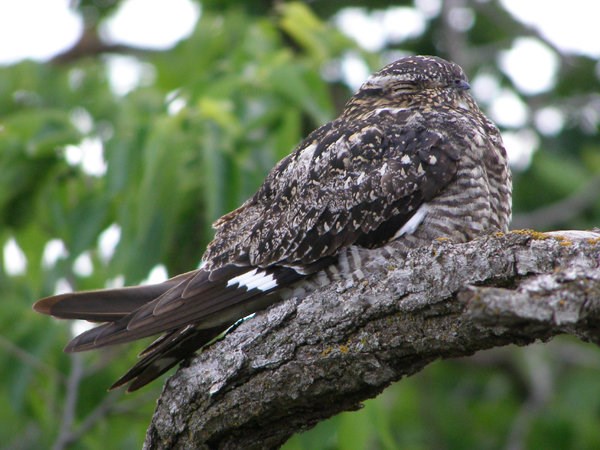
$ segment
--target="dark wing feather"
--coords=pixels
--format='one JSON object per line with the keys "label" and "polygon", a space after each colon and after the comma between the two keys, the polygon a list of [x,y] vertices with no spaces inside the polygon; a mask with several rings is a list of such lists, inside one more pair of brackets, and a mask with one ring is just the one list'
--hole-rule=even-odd
{"label": "dark wing feather", "polygon": [[174,330],[162,336],[142,352],[140,360],[126,373],[113,384],[110,389],[115,389],[129,383],[127,391],[132,392],[144,386],[158,377],[187,357],[210,342],[230,327],[229,325],[223,325],[218,327],[200,330],[190,327]]}
{"label": "dark wing feather", "polygon": [[412,112],[408,110],[392,113],[382,112],[362,120],[344,121],[339,119],[317,130],[302,143],[299,148],[274,168],[257,194],[237,210],[214,223],[218,233],[203,257],[210,266],[236,262],[237,255],[242,255],[254,265],[311,263],[327,256],[335,255],[343,247],[354,244],[376,247],[385,244],[412,216],[421,204],[433,198],[447,186],[456,174],[460,150],[453,147],[447,137],[411,119]]}

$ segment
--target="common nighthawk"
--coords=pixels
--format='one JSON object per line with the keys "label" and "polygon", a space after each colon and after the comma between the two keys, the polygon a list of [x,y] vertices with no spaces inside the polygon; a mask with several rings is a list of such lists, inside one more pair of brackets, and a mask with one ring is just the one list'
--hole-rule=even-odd
{"label": "common nighthawk", "polygon": [[199,269],[174,277],[160,284],[57,295],[40,300],[33,307],[39,312],[66,319],[84,319],[102,324],[74,338],[65,349],[70,353],[126,342],[162,333],[161,337],[144,350],[138,363],[111,387],[129,384],[128,391],[140,388],[198,350],[242,318],[285,297],[298,294],[324,282],[356,276],[369,254],[387,246],[405,249],[428,244],[442,236],[461,243],[484,233],[507,230],[511,214],[511,178],[501,137],[495,125],[484,116],[469,93],[468,79],[458,65],[433,56],[413,56],[399,59],[371,76],[348,102],[339,117],[314,131],[271,171],[260,188],[244,205],[213,223],[217,233],[203,256],[203,265]]}

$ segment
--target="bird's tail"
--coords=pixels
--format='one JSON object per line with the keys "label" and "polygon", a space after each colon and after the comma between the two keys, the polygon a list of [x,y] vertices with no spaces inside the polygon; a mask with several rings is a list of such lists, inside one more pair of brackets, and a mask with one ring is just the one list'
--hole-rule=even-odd
{"label": "bird's tail", "polygon": [[290,285],[307,275],[295,270],[280,266],[263,269],[229,265],[212,271],[198,270],[177,276],[160,284],[63,294],[45,298],[34,304],[34,309],[38,312],[66,319],[80,319],[103,323],[75,337],[64,349],[68,352],[78,352],[131,341],[158,334],[165,333],[142,352],[136,365],[114,384],[113,388],[129,383],[129,391],[139,389],[214,339],[242,318],[269,305],[280,298],[276,293],[284,286]]}
{"label": "bird's tail", "polygon": [[37,312],[65,319],[79,319],[94,322],[114,322],[124,317],[162,295],[180,282],[182,278],[189,274],[184,274],[159,284],[78,292],[63,294],[44,298],[38,301],[33,305],[33,309]]}
{"label": "bird's tail", "polygon": [[63,294],[39,300],[34,306],[35,311],[60,318],[85,320],[103,323],[75,337],[64,350],[68,352],[78,352],[131,341],[158,334],[165,333],[142,352],[136,365],[114,384],[113,388],[129,383],[129,391],[138,389],[151,381],[225,332],[240,319],[281,299],[292,296],[301,297],[318,288],[337,280],[363,277],[360,269],[367,250],[351,246],[334,257],[324,258],[313,264],[297,266],[242,267],[230,264],[211,271],[201,269],[183,274],[159,284]]}

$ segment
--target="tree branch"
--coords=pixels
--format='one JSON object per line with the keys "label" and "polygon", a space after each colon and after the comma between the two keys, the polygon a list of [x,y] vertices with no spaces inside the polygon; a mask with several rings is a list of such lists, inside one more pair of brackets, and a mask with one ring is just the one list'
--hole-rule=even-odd
{"label": "tree branch", "polygon": [[336,283],[300,301],[291,300],[277,304],[244,323],[228,336],[193,359],[189,367],[182,368],[167,382],[146,436],[145,449],[194,448],[271,448],[279,446],[293,434],[341,411],[358,409],[362,401],[376,395],[392,382],[417,372],[436,359],[469,355],[479,350],[510,344],[526,345],[536,340],[547,340],[558,334],[565,333],[600,344],[600,234],[587,232],[542,233],[519,231],[462,244],[442,242],[384,262],[374,262],[365,268],[366,281],[354,287]]}
{"label": "tree branch", "polygon": [[111,53],[116,54],[125,54],[135,56],[141,56],[160,52],[152,50],[121,44],[112,44],[104,42],[98,33],[97,23],[87,25],[77,42],[71,47],[53,57],[50,61],[51,64],[60,65],[73,63],[84,58],[93,57],[97,57],[98,55]]}

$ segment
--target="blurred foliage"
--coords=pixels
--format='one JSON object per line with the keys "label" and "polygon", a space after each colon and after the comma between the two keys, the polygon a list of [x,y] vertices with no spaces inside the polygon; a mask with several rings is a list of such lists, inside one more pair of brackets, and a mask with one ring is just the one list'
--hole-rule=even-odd
{"label": "blurred foliage", "polygon": [[[498,66],[499,54],[524,35],[544,40],[505,12],[497,2],[461,1],[473,16],[472,26],[459,32],[452,28],[452,1],[427,19],[422,34],[401,40],[390,40],[377,54],[368,53],[336,28],[336,15],[345,7],[363,6],[365,14],[381,14],[392,5],[415,9],[413,2],[317,1],[309,3],[221,1],[205,0],[196,30],[170,50],[162,51],[105,47],[79,42],[75,51],[44,63],[25,61],[0,68],[0,242],[5,250],[9,241],[16,241],[27,264],[24,271],[14,271],[14,261],[0,260],[0,287],[4,309],[0,319],[0,374],[0,447],[13,449],[62,448],[139,448],[160,390],[160,382],[132,395],[108,394],[104,390],[134,361],[136,349],[114,349],[71,357],[60,351],[71,335],[70,324],[32,314],[31,303],[66,285],[74,289],[94,289],[120,279],[137,284],[159,263],[172,275],[195,268],[212,234],[211,222],[239,205],[257,189],[267,171],[310,131],[333,117],[350,94],[342,69],[347,58],[359,59],[374,70],[403,53],[434,53],[461,63],[472,77],[489,74],[526,104],[530,111],[525,127],[535,133],[537,146],[532,162],[515,173],[515,211],[528,212],[567,200],[600,176],[598,62],[580,55],[565,55],[552,48],[561,64],[553,90],[533,95],[522,94]],[[600,353],[595,349],[565,340],[551,345],[484,353],[489,358],[435,363],[418,375],[395,384],[376,399],[366,402],[362,411],[342,414],[289,441],[286,449],[504,448],[516,443],[523,448],[600,448]],[[563,227],[589,228],[600,223],[600,201],[597,196],[560,218],[546,217],[534,225],[542,230]],[[80,0],[72,3],[92,31],[118,8],[120,1]],[[140,82],[130,91],[118,94],[108,70],[120,58],[140,70]],[[536,113],[551,106],[564,114],[564,124],[556,133],[544,134],[536,125]],[[121,235],[113,254],[108,256],[98,243],[103,232],[116,225]],[[107,170],[89,169],[79,159],[100,146]],[[65,249],[49,259],[48,242]],[[92,271],[77,269],[82,259],[91,262]],[[551,386],[540,393],[540,382]]]}

